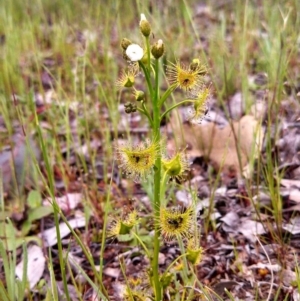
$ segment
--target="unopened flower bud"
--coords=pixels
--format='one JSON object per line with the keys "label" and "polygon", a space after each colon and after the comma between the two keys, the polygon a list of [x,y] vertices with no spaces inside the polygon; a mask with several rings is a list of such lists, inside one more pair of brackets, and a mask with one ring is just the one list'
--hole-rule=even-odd
{"label": "unopened flower bud", "polygon": [[134,104],[132,104],[131,111],[133,113],[137,111],[137,106]]}
{"label": "unopened flower bud", "polygon": [[130,107],[126,107],[125,109],[125,113],[129,114],[132,113],[132,108]]}
{"label": "unopened flower bud", "polygon": [[144,14],[141,14],[141,18],[139,26],[140,26],[141,33],[146,37],[148,37],[150,35],[151,31],[151,26],[147,19],[146,18]]}
{"label": "unopened flower bud", "polygon": [[132,43],[129,39],[125,38],[123,38],[121,42],[121,45],[122,49],[126,51],[126,49],[127,49],[129,45],[133,44]]}
{"label": "unopened flower bud", "polygon": [[125,109],[125,113],[129,114],[137,111],[137,106],[135,104],[128,102],[124,104]]}
{"label": "unopened flower bud", "polygon": [[145,100],[145,94],[144,92],[139,90],[136,90],[135,89],[134,94],[136,101],[140,101]]}
{"label": "unopened flower bud", "polygon": [[155,59],[159,59],[164,53],[164,45],[162,40],[161,39],[159,40],[152,46],[151,51],[152,54]]}

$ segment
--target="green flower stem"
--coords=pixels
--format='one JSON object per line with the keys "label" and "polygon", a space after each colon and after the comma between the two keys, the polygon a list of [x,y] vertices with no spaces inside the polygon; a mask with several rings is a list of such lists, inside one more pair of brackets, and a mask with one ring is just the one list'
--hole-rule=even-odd
{"label": "green flower stem", "polygon": [[174,105],[169,108],[162,114],[161,119],[162,120],[169,112],[178,107],[184,104],[189,103],[194,103],[195,100],[190,99],[186,99],[186,100],[180,102]]}
{"label": "green flower stem", "polygon": [[175,84],[171,85],[165,92],[162,96],[160,100],[159,101],[159,106],[161,107],[164,103],[166,100],[176,88],[177,86],[176,82]]}
{"label": "green flower stem", "polygon": [[169,265],[165,271],[163,276],[167,274],[173,265],[180,259],[188,255],[186,254],[188,253],[183,253],[185,254],[182,254],[174,259],[174,261]]}
{"label": "green flower stem", "polygon": [[150,44],[149,37],[144,38],[146,39],[147,55],[148,67],[149,73],[150,71],[151,66],[150,53]]}
{"label": "green flower stem", "polygon": [[145,105],[145,101],[142,101],[141,103],[143,108],[145,112],[145,115],[146,113],[148,118],[152,128],[153,128],[153,122],[152,117],[151,117],[149,112],[146,106]]}
{"label": "green flower stem", "polygon": [[[162,291],[159,276],[159,267],[158,260],[160,245],[160,234],[159,223],[155,222],[154,247],[154,252],[152,260],[152,266],[153,278],[155,290],[155,301],[162,301]],[[160,107],[158,101],[158,94],[159,89],[158,84],[159,68],[159,64],[158,60],[155,60],[155,92],[153,102],[153,138],[155,141],[160,143],[160,120],[161,122],[160,113]],[[161,169],[161,157],[159,156],[156,160],[155,164],[154,183],[154,197],[153,204],[154,216],[154,220],[158,221],[160,216],[160,201]]]}
{"label": "green flower stem", "polygon": [[[182,273],[182,278],[184,279],[184,283],[189,283],[188,274],[188,263],[186,257],[183,258],[183,263],[184,267]],[[182,254],[186,253],[185,252],[185,248],[181,237],[180,236],[177,240]]]}
{"label": "green flower stem", "polygon": [[165,192],[166,184],[168,177],[167,171],[165,171],[161,182],[161,197],[162,195],[161,200],[162,200],[161,205],[163,208],[166,207],[165,200]]}
{"label": "green flower stem", "polygon": [[154,97],[153,92],[153,88],[151,83],[150,74],[147,69],[143,63],[139,61],[139,65],[142,69],[144,73],[146,80],[150,95],[151,100],[153,101]]}
{"label": "green flower stem", "polygon": [[141,245],[146,253],[148,257],[149,259],[150,257],[150,253],[143,241],[141,239],[136,233],[132,232],[133,235]]}
{"label": "green flower stem", "polygon": [[130,287],[126,273],[124,258],[122,257],[120,257],[119,260],[120,267],[124,278],[126,283],[127,289],[128,295],[129,293],[130,300],[133,300],[134,301],[134,299],[131,288]]}
{"label": "green flower stem", "polygon": [[137,108],[138,111],[143,114],[148,118],[149,123],[151,127],[152,129],[153,127],[153,122],[151,117],[147,109],[144,104],[142,104],[142,108],[138,107]]}

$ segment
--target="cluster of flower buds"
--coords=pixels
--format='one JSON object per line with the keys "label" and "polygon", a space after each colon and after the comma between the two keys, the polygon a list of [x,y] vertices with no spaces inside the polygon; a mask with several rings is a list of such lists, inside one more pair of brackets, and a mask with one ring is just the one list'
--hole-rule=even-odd
{"label": "cluster of flower buds", "polygon": [[145,101],[145,93],[143,91],[134,89],[133,95],[134,95],[136,101],[141,102],[141,101]]}
{"label": "cluster of flower buds", "polygon": [[[145,92],[140,90],[135,89],[135,79],[139,72],[140,64],[143,64],[145,66],[151,66],[149,65],[151,57],[157,60],[164,55],[164,45],[161,39],[154,43],[151,47],[151,51],[146,52],[146,47],[144,48],[139,45],[134,43],[130,40],[124,37],[121,42],[121,47],[123,50],[123,57],[129,62],[129,66],[126,71],[123,71],[121,75],[116,84],[120,88],[129,88],[133,89],[133,95],[136,101],[142,103],[146,101]],[[142,34],[145,38],[148,44],[149,42],[149,37],[151,33],[151,26],[144,14],[141,14],[141,18],[139,26]],[[129,114],[137,111],[137,106],[129,102],[124,105],[125,109],[125,112]]]}
{"label": "cluster of flower buds", "polygon": [[[121,46],[123,50],[123,55],[125,59],[131,62],[136,62],[140,61],[144,63],[146,63],[148,59],[145,52],[144,48],[126,38],[123,38],[121,42]],[[151,26],[144,14],[141,14],[140,26],[140,30],[143,36],[148,40],[151,32]],[[152,45],[151,49],[151,53],[152,55],[155,59],[159,59],[164,53],[164,45],[162,40],[160,39]]]}
{"label": "cluster of flower buds", "polygon": [[164,53],[164,45],[162,40],[161,39],[159,40],[152,46],[151,51],[152,54],[155,59],[159,59]]}
{"label": "cluster of flower buds", "polygon": [[137,106],[134,104],[130,102],[128,102],[124,104],[125,110],[126,113],[128,114],[133,113],[137,111]]}

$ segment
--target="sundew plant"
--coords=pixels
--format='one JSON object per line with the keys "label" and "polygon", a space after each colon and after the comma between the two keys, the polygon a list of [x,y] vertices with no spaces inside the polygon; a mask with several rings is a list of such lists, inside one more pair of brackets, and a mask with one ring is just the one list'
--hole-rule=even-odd
{"label": "sundew plant", "polygon": [[[166,152],[166,137],[163,137],[160,129],[162,120],[173,110],[180,106],[188,104],[192,107],[188,119],[193,123],[199,123],[207,112],[207,102],[212,91],[205,81],[206,67],[197,59],[192,59],[189,65],[184,65],[178,60],[174,63],[169,62],[166,68],[166,77],[168,81],[168,89],[162,93],[159,84],[163,77],[162,59],[165,53],[165,46],[161,39],[155,41],[151,33],[151,25],[142,13],[139,27],[143,38],[132,41],[124,38],[121,43],[124,58],[127,62],[127,66],[116,83],[122,89],[131,89],[134,96],[134,101],[125,103],[125,113],[130,114],[137,111],[145,116],[149,124],[151,136],[136,145],[129,143],[117,146],[117,157],[119,165],[127,176],[136,182],[142,181],[149,177],[153,177],[152,195],[151,200],[154,231],[152,249],[150,249],[135,235],[149,257],[151,266],[147,272],[147,277],[148,284],[144,284],[144,289],[129,286],[123,299],[132,300],[153,300],[160,301],[173,281],[169,269],[182,258],[188,268],[199,263],[202,255],[202,248],[200,247],[194,207],[171,206],[165,196],[166,186],[171,179],[180,181],[189,169],[189,165],[184,150],[179,150],[170,156]],[[159,252],[161,244],[165,241],[169,241],[177,241],[183,253],[165,271],[159,270]],[[134,211],[124,217],[116,219],[109,227],[108,236],[119,237],[124,234],[128,234],[135,229],[139,221],[138,214]],[[185,99],[168,107],[166,101],[176,89],[182,89],[186,95]],[[139,90],[135,87],[136,77],[142,77],[145,81],[146,91]]]}

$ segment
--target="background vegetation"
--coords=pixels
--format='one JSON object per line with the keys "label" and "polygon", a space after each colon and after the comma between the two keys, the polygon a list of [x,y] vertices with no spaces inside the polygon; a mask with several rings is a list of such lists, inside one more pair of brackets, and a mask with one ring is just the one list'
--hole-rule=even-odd
{"label": "background vegetation", "polygon": [[[255,220],[266,221],[265,228],[267,233],[266,244],[276,243],[282,248],[277,260],[285,270],[292,270],[298,279],[297,256],[291,256],[295,266],[286,268],[286,254],[298,254],[290,251],[290,233],[286,234],[282,226],[298,213],[284,215],[285,204],[280,184],[282,178],[300,179],[279,166],[285,163],[291,163],[296,153],[297,130],[288,147],[284,146],[284,156],[277,142],[289,131],[284,131],[283,122],[289,126],[296,123],[299,110],[299,52],[300,4],[298,0],[274,1],[261,0],[205,1],[166,0],[162,1],[88,1],[70,0],[58,1],[0,0],[0,163],[3,187],[0,191],[1,210],[0,215],[1,229],[0,289],[3,300],[22,300],[23,295],[17,295],[27,285],[25,280],[20,284],[13,283],[15,266],[26,248],[15,250],[25,241],[39,240],[38,233],[58,224],[64,219],[69,220],[81,212],[86,220],[84,231],[72,233],[72,239],[83,248],[85,257],[92,268],[77,268],[77,274],[85,274],[86,284],[78,284],[70,271],[64,276],[62,270],[71,271],[63,261],[69,249],[58,240],[57,250],[43,249],[47,257],[49,286],[46,292],[41,289],[28,294],[28,300],[59,300],[59,293],[69,299],[67,285],[72,283],[76,288],[73,298],[89,301],[86,292],[107,286],[109,295],[115,294],[112,285],[114,276],[101,275],[107,259],[109,263],[127,246],[127,242],[104,250],[105,242],[102,235],[107,223],[108,214],[126,206],[137,206],[131,198],[140,199],[148,189],[124,181],[114,161],[113,140],[126,138],[131,131],[138,137],[148,135],[143,119],[125,116],[121,106],[132,96],[125,91],[121,92],[117,89],[115,83],[125,62],[120,49],[120,40],[125,37],[138,42],[136,27],[140,18],[140,13],[144,13],[151,24],[154,39],[163,39],[166,48],[165,63],[179,59],[185,63],[196,57],[207,63],[214,93],[210,108],[228,120],[232,120],[231,98],[239,92],[242,115],[247,115],[258,99],[263,99],[267,112],[263,118],[266,140],[256,163],[254,176],[244,182],[243,189],[238,191],[239,200],[255,208]],[[207,172],[210,192],[208,213],[203,220],[203,244],[209,255],[209,237],[219,235],[216,223],[211,221],[210,216],[216,204],[214,197],[217,187],[226,185],[221,180],[221,170],[209,167]],[[298,285],[294,282],[282,287],[279,280],[267,269],[267,282],[272,284],[265,294],[257,288],[248,288],[256,299],[292,300]],[[46,209],[42,200],[74,194],[81,193],[80,204],[66,210],[63,218],[55,205]],[[261,185],[271,201],[265,206],[254,206],[253,196],[258,194]],[[224,276],[198,280],[212,288]],[[237,263],[232,269],[236,275],[243,273]],[[193,296],[186,297],[177,295],[175,300],[192,300]],[[61,280],[62,293],[55,288]],[[234,173],[234,178],[243,179],[240,173]],[[146,236],[152,230],[145,225]],[[235,276],[238,282],[249,281]],[[181,98],[179,92],[171,102]],[[99,265],[101,273],[95,272]],[[162,90],[167,88],[162,81]]]}

